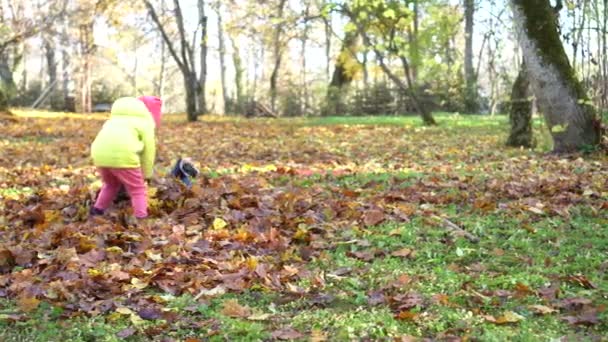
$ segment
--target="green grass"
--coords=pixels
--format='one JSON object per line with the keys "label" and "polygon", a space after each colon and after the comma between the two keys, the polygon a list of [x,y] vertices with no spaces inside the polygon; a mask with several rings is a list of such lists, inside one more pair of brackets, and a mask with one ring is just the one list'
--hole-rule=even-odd
{"label": "green grass", "polygon": [[[600,334],[608,328],[606,322],[594,327],[572,330],[561,321],[558,314],[537,317],[528,306],[545,304],[539,297],[533,296],[507,298],[499,307],[492,296],[472,306],[473,293],[501,290],[514,290],[519,283],[535,289],[545,286],[557,276],[583,274],[599,288],[588,290],[576,284],[565,282],[561,285],[562,297],[583,297],[608,306],[608,285],[603,274],[591,271],[598,269],[608,253],[608,233],[605,229],[607,217],[585,215],[585,208],[577,208],[578,214],[569,221],[553,218],[541,219],[534,223],[535,233],[522,228],[520,219],[498,214],[462,216],[458,223],[481,237],[481,243],[473,244],[465,240],[450,238],[442,228],[430,225],[419,218],[405,224],[389,223],[378,226],[344,232],[343,239],[368,241],[364,248],[355,243],[342,244],[312,262],[308,267],[329,274],[342,267],[352,268],[351,274],[327,278],[323,292],[335,297],[325,305],[313,305],[310,298],[284,301],[274,293],[250,291],[239,294],[227,294],[207,302],[197,302],[191,296],[169,297],[166,307],[198,321],[214,322],[215,326],[190,327],[186,324],[176,323],[162,332],[162,336],[177,338],[206,336],[211,341],[233,340],[258,341],[269,338],[269,334],[284,322],[303,332],[322,331],[337,342],[367,337],[374,340],[389,339],[404,335],[433,336],[451,329],[483,341],[548,341],[570,334],[582,338],[583,334]],[[116,334],[131,325],[127,317],[117,319],[113,316],[61,318],[62,310],[44,304],[24,322],[9,324],[1,315],[18,311],[10,301],[1,301],[0,306],[0,339],[4,341],[118,341]],[[367,292],[385,287],[403,273],[413,279],[406,291],[418,291],[425,299],[427,307],[416,321],[398,320],[386,305],[372,306],[367,305]],[[271,317],[261,321],[227,317],[222,314],[222,302],[234,298],[259,314],[267,314]],[[471,310],[498,316],[505,311],[513,311],[525,318],[520,322],[512,325],[494,325],[486,322]],[[385,250],[386,254],[368,263],[349,256],[348,251]],[[131,340],[143,340],[146,331],[154,327],[166,327],[163,321],[146,321]],[[390,252],[406,247],[416,251],[415,259],[406,259],[391,256]],[[450,305],[434,304],[431,299],[436,294],[449,294]],[[484,271],[467,271],[469,267]],[[297,285],[306,287],[306,282]]]}
{"label": "green grass", "polygon": [[[277,293],[255,290],[225,294],[210,300],[195,300],[191,295],[165,296],[167,310],[180,314],[184,319],[169,323],[161,319],[142,322],[114,312],[94,317],[63,317],[63,309],[44,303],[22,321],[11,322],[10,315],[20,312],[14,300],[0,300],[0,341],[123,341],[117,334],[127,328],[134,327],[136,332],[125,340],[134,341],[167,338],[182,340],[189,337],[212,341],[269,341],[272,332],[282,327],[291,326],[304,334],[305,340],[321,331],[330,341],[373,340],[392,340],[406,335],[432,337],[442,334],[465,336],[477,341],[554,341],[566,336],[573,340],[590,340],[595,336],[604,336],[608,328],[606,311],[600,314],[601,323],[591,327],[571,327],[561,320],[561,312],[538,317],[528,306],[548,304],[536,295],[501,298],[482,294],[499,290],[514,291],[520,283],[534,290],[546,286],[556,279],[579,274],[585,276],[598,287],[590,290],[572,282],[561,281],[561,298],[580,297],[591,299],[595,305],[608,305],[608,283],[606,274],[600,271],[608,253],[608,218],[605,213],[595,213],[584,207],[573,207],[570,220],[522,213],[514,216],[493,212],[481,212],[469,206],[449,204],[434,207],[459,225],[480,238],[479,245],[450,236],[445,229],[420,217],[401,223],[390,221],[374,227],[354,227],[336,232],[336,236],[327,242],[337,244],[307,264],[310,271],[324,275],[325,286],[314,291],[309,278],[294,284],[312,291],[309,296],[286,298]],[[356,173],[334,176],[331,172],[304,177],[279,176],[272,178],[273,186],[307,187],[317,185],[361,191],[383,190],[397,182],[405,186],[429,177],[442,178],[442,173],[396,172]],[[413,320],[400,320],[388,305],[369,306],[368,293],[388,286],[405,273],[411,280],[401,291],[414,291],[423,295],[425,308],[411,310],[420,315]],[[429,128],[438,132],[462,132],[463,128],[475,127],[471,134],[496,134],[508,130],[508,118],[447,114],[436,114],[441,128]],[[327,117],[304,120],[305,125],[402,125],[421,126],[419,117]],[[261,319],[233,318],[222,314],[223,303],[233,299],[248,307]],[[506,311],[513,311],[524,318],[516,324],[498,325],[487,322],[482,315],[499,316]],[[450,174],[471,176],[473,181],[483,181],[487,175],[474,170],[454,170]],[[368,262],[351,257],[353,252],[380,251],[380,255]],[[0,197],[13,197],[30,193],[26,188],[0,189]],[[408,247],[416,253],[413,258],[392,257],[391,252]],[[448,295],[449,304],[434,302],[433,295]],[[350,268],[350,273],[336,276],[332,273],[341,268]],[[319,295],[328,295],[330,299],[320,303],[314,299]],[[542,130],[542,120],[535,119],[535,130]],[[210,177],[221,176],[216,170],[207,170]]]}

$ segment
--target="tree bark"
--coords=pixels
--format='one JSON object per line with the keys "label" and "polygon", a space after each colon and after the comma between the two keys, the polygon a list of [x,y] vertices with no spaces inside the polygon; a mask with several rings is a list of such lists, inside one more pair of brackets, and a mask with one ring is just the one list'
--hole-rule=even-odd
{"label": "tree bark", "polygon": [[510,117],[511,130],[506,145],[514,147],[533,147],[532,114],[532,102],[529,96],[529,81],[525,65],[523,63],[517,77],[512,87]]}
{"label": "tree bark", "polygon": [[56,110],[60,110],[60,103],[58,102],[57,85],[57,64],[55,56],[56,45],[55,45],[52,37],[44,37],[44,48],[47,62],[48,80],[50,89],[49,91],[50,97],[50,101],[51,109]]}
{"label": "tree bark", "polygon": [[229,98],[227,89],[226,78],[226,66],[225,57],[226,51],[224,33],[223,21],[222,14],[221,1],[218,0],[216,3],[217,19],[218,29],[218,39],[220,66],[220,72],[222,93],[223,105],[223,114],[228,114],[228,106]]}
{"label": "tree bark", "polygon": [[[207,64],[207,52],[208,48],[207,39],[207,17],[205,13],[205,2],[202,0],[198,0],[199,19],[199,23],[201,31],[200,50],[200,72],[198,84],[197,94],[198,104],[198,113],[203,114],[207,112],[206,93]],[[196,70],[193,66],[192,71]]]}
{"label": "tree bark", "polygon": [[511,0],[515,27],[523,53],[532,88],[536,96],[539,109],[543,112],[546,123],[552,135],[554,143],[554,152],[571,152],[589,146],[597,145],[600,140],[600,122],[595,109],[591,104],[582,85],[577,79],[569,62],[558,32],[555,13],[548,0]]}
{"label": "tree bark", "polygon": [[243,103],[244,102],[243,95],[244,95],[243,88],[243,78],[244,70],[242,64],[242,60],[240,54],[240,50],[237,43],[235,38],[230,37],[232,45],[233,51],[232,57],[235,71],[235,77],[236,99],[236,106],[235,111],[240,113],[244,110]]}
{"label": "tree bark", "polygon": [[278,78],[282,60],[283,55],[282,42],[283,27],[284,25],[283,18],[284,10],[287,0],[279,0],[276,17],[280,22],[278,23],[274,33],[273,44],[273,55],[274,61],[273,70],[271,74],[270,81],[271,108],[273,112],[276,112],[276,101],[278,92],[277,87]]}
{"label": "tree bark", "polygon": [[465,55],[464,68],[466,88],[465,97],[465,110],[469,113],[476,113],[478,110],[478,105],[477,82],[473,62],[473,45],[474,23],[475,0],[465,0]]}
{"label": "tree bark", "polygon": [[420,52],[418,39],[419,25],[419,0],[413,0],[413,26],[410,32],[410,45],[411,73],[412,81],[417,82],[418,68],[420,64]]}
{"label": "tree bark", "polygon": [[4,111],[8,110],[10,100],[16,91],[16,87],[13,79],[12,72],[8,64],[8,60],[5,56],[5,54],[0,52],[0,71],[0,111]]}
{"label": "tree bark", "polygon": [[92,113],[91,80],[92,68],[91,61],[91,57],[93,50],[93,23],[91,20],[90,22],[80,25],[80,34],[81,54],[83,58],[83,64],[81,69],[80,82],[80,111],[84,113]]}
{"label": "tree bark", "polygon": [[334,115],[343,115],[345,110],[343,100],[343,96],[347,86],[353,81],[353,75],[348,71],[346,67],[348,59],[352,58],[353,52],[356,45],[358,36],[356,31],[347,31],[342,42],[342,46],[339,54],[336,60],[334,70],[328,88],[326,98],[326,105],[323,111],[323,116]]}

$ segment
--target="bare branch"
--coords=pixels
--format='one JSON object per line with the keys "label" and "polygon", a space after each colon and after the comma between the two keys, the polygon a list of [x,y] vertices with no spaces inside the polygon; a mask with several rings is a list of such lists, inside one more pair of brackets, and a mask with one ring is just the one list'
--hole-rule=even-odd
{"label": "bare branch", "polygon": [[185,70],[186,67],[185,62],[187,61],[182,61],[177,54],[173,45],[173,44],[165,30],[164,27],[160,21],[156,12],[152,4],[148,0],[144,0],[144,2],[152,19],[156,24],[171,54],[181,70]]}

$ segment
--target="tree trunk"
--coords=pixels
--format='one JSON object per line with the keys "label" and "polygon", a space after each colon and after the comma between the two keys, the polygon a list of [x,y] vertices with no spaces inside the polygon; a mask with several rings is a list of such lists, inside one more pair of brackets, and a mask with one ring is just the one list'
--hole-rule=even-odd
{"label": "tree trunk", "polygon": [[523,63],[512,87],[510,117],[511,130],[506,145],[514,147],[533,147],[532,114],[532,102],[529,96],[529,81],[525,65]]}
{"label": "tree trunk", "polygon": [[236,99],[236,106],[235,111],[239,113],[243,111],[243,93],[243,85],[242,83],[244,71],[242,64],[242,60],[240,54],[240,50],[236,41],[233,37],[230,37],[232,45],[233,51],[232,55],[235,72],[235,77]]}
{"label": "tree trunk", "polygon": [[283,52],[281,38],[282,40],[283,26],[284,26],[283,17],[284,10],[287,0],[279,0],[276,17],[280,21],[277,25],[276,29],[274,33],[273,44],[273,52],[274,64],[270,79],[270,85],[271,107],[272,111],[276,113],[276,102],[278,90],[277,89],[277,83],[282,60]]}
{"label": "tree trunk", "polygon": [[13,79],[12,72],[8,64],[8,60],[5,56],[5,53],[0,52],[0,71],[0,111],[4,111],[8,110],[10,100],[16,91],[16,87]]}
{"label": "tree trunk", "polygon": [[342,42],[340,53],[336,59],[335,66],[327,92],[326,105],[323,111],[323,116],[334,115],[344,115],[345,107],[343,101],[343,96],[347,86],[353,81],[353,75],[348,71],[346,67],[348,60],[353,58],[353,51],[357,42],[357,32],[353,31],[347,31]]}
{"label": "tree trunk", "polygon": [[50,89],[49,89],[51,109],[56,110],[60,110],[60,104],[58,101],[57,90],[57,64],[55,58],[55,53],[56,47],[53,41],[53,37],[45,37],[44,42],[44,47],[47,63],[48,78],[49,84]]}
{"label": "tree trunk", "polygon": [[411,75],[413,82],[417,82],[418,68],[420,64],[420,52],[418,39],[419,25],[419,5],[418,0],[413,0],[413,27],[409,34],[410,38],[410,42],[409,47],[410,47],[411,71]]}
{"label": "tree trunk", "polygon": [[326,69],[325,72],[328,82],[330,77],[331,55],[331,18],[324,18],[325,40]]}
{"label": "tree trunk", "polygon": [[72,111],[75,109],[70,105],[73,103],[70,99],[69,88],[69,81],[70,71],[69,73],[70,57],[68,51],[70,45],[68,31],[68,17],[63,18],[61,38],[62,48],[62,69],[63,73],[62,84],[62,89],[64,105],[64,111]]}
{"label": "tree trunk", "polygon": [[81,69],[80,86],[80,111],[84,113],[92,113],[91,83],[91,72],[92,74],[91,56],[93,48],[93,21],[80,26],[80,32],[81,54],[83,57],[83,65]]}
{"label": "tree trunk", "polygon": [[226,67],[225,56],[226,52],[222,14],[221,1],[218,0],[216,3],[217,16],[218,32],[218,39],[220,66],[221,86],[222,90],[223,106],[223,114],[228,114],[228,107],[229,98],[227,90],[226,77]]}
{"label": "tree trunk", "polygon": [[[197,98],[198,100],[198,113],[203,114],[207,112],[206,95],[207,62],[207,17],[205,13],[205,2],[202,0],[198,0],[199,19],[199,23],[201,31],[200,50],[200,70],[198,90]],[[194,66],[192,70],[194,73]]]}
{"label": "tree trunk", "polygon": [[469,113],[476,113],[478,110],[478,105],[477,82],[473,62],[473,34],[475,2],[474,0],[465,0],[465,55],[464,68],[466,88],[465,97],[465,110]]}
{"label": "tree trunk", "polygon": [[186,97],[186,106],[187,120],[190,122],[194,122],[198,120],[198,113],[197,108],[199,104],[197,99],[199,90],[199,86],[197,78],[195,73],[191,73],[183,79],[185,83]]}
{"label": "tree trunk", "polygon": [[582,85],[576,78],[575,73],[570,64],[558,33],[556,15],[548,0],[511,0],[515,26],[526,63],[527,71],[530,76],[531,85],[536,96],[539,109],[544,114],[545,120],[553,138],[555,152],[571,152],[587,146],[598,145],[600,138],[600,123],[596,111],[590,102]]}

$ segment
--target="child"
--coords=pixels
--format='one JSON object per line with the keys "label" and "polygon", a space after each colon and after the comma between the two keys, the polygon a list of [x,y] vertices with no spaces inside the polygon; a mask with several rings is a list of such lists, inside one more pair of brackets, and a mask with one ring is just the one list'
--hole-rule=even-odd
{"label": "child", "polygon": [[123,185],[131,199],[134,215],[138,219],[147,218],[147,195],[144,180],[152,177],[156,149],[155,142],[155,129],[160,126],[162,101],[156,96],[143,96],[138,98],[128,97],[119,98],[113,103],[110,117],[98,134],[91,146],[91,155],[101,177],[103,185],[95,203],[90,212],[91,215],[102,215],[112,202]]}

